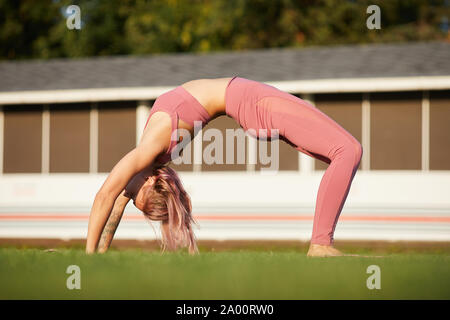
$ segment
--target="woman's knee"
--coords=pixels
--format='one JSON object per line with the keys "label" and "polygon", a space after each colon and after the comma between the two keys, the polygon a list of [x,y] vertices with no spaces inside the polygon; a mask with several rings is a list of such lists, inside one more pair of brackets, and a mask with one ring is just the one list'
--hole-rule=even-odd
{"label": "woman's knee", "polygon": [[354,138],[351,138],[346,140],[341,147],[336,149],[337,151],[333,158],[337,156],[342,159],[345,159],[346,162],[350,162],[353,166],[355,168],[359,166],[362,157],[363,151],[363,150],[362,146],[360,142]]}
{"label": "woman's knee", "polygon": [[353,167],[356,168],[358,167],[361,161],[363,152],[363,149],[361,143],[356,139],[354,137],[348,145],[347,149],[349,154],[349,158],[353,160]]}

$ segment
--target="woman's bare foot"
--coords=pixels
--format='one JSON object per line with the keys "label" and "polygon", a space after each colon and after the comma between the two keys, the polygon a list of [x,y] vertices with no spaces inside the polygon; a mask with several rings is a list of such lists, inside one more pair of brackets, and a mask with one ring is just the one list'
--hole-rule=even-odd
{"label": "woman's bare foot", "polygon": [[311,244],[309,250],[307,254],[308,257],[329,257],[344,256],[344,254],[330,245],[325,245]]}
{"label": "woman's bare foot", "polygon": [[309,250],[307,254],[308,257],[336,257],[340,256],[351,257],[374,258],[382,258],[385,256],[376,256],[353,254],[345,254],[330,245],[329,246],[325,245],[311,244]]}

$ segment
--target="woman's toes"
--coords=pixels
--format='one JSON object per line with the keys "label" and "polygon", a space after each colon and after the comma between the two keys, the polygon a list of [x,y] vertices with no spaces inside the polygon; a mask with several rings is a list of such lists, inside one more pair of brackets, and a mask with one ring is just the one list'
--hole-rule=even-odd
{"label": "woman's toes", "polygon": [[309,250],[307,254],[308,257],[326,257],[341,256],[345,255],[343,253],[336,249],[331,246],[319,245],[315,244],[311,244]]}

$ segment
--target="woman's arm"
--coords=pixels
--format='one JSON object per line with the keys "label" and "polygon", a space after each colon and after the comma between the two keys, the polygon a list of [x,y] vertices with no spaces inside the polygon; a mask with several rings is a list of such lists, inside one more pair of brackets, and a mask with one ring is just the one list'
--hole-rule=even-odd
{"label": "woman's arm", "polygon": [[152,126],[152,134],[144,134],[143,138],[137,147],[126,155],[117,163],[100,189],[97,193],[90,213],[88,231],[86,245],[86,253],[90,254],[95,252],[100,236],[109,217],[114,204],[117,197],[124,189],[133,176],[151,165],[156,157],[162,152],[168,148],[171,134],[171,121],[170,117],[165,115],[157,117],[154,115],[147,125]]}
{"label": "woman's arm", "polygon": [[98,247],[98,252],[103,253],[107,251],[113,239],[116,230],[121,220],[125,208],[130,199],[125,194],[125,189],[119,196],[116,200],[110,216],[103,230]]}
{"label": "woman's arm", "polygon": [[90,213],[86,249],[86,253],[95,253],[99,239],[105,225],[108,219],[116,199],[121,191],[123,190],[128,182],[138,171],[147,166],[152,162],[155,156],[150,154],[146,154],[143,150],[139,150],[136,148],[119,161],[111,172],[101,188],[97,193]]}

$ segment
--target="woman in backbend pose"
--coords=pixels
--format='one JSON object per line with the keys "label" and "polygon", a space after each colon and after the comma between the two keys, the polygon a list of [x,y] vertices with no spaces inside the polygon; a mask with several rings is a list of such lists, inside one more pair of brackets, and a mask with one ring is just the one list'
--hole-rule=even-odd
{"label": "woman in backbend pose", "polygon": [[152,108],[140,142],[137,147],[126,155],[117,163],[96,195],[90,215],[86,249],[86,253],[103,252],[107,250],[128,201],[132,198],[135,205],[148,219],[160,221],[163,247],[172,250],[182,247],[188,247],[191,254],[197,250],[192,227],[191,202],[175,171],[163,164],[171,160],[172,151],[179,142],[177,129],[185,129],[194,135],[194,121],[201,121],[202,126],[219,115],[225,114],[235,119],[245,130],[254,129],[258,137],[259,129],[266,129],[269,137],[271,130],[277,129],[281,139],[287,142],[299,151],[326,162],[330,165],[325,172],[319,187],[316,203],[312,236],[308,256],[338,256],[343,254],[332,246],[334,230],[362,156],[362,147],[354,137],[329,117],[310,104],[299,98],[268,85],[239,77],[232,78],[206,79],[190,81],[158,97]]}

